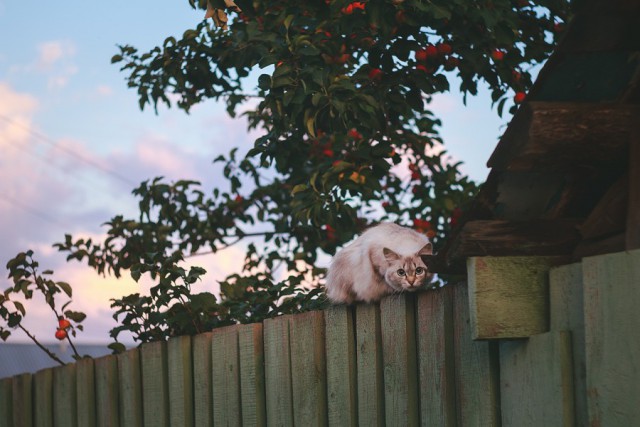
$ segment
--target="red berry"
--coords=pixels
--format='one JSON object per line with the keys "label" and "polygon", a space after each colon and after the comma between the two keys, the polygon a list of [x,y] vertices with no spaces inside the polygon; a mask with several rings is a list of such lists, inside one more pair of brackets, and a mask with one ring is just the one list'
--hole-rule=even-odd
{"label": "red berry", "polygon": [[353,10],[358,9],[363,10],[364,12],[365,8],[365,3],[363,2],[354,2],[350,4],[353,6]]}
{"label": "red berry", "polygon": [[420,180],[421,176],[421,175],[418,171],[414,171],[413,173],[412,171],[411,178],[413,180]]}
{"label": "red berry", "polygon": [[334,57],[334,62],[338,64],[344,64],[350,59],[351,55],[347,53],[345,53],[337,57]]}
{"label": "red berry", "polygon": [[358,129],[353,128],[348,131],[348,136],[354,139],[360,140],[362,137],[361,133],[356,130]]}
{"label": "red berry", "polygon": [[381,69],[377,68],[372,68],[368,74],[369,79],[375,82],[377,82],[381,81],[383,75],[383,71]]}
{"label": "red berry", "polygon": [[421,49],[415,52],[415,57],[417,61],[422,62],[426,62],[427,58],[427,56],[426,49]]}
{"label": "red berry", "polygon": [[416,64],[416,69],[426,73],[433,73],[433,69],[426,66],[422,64],[418,64],[417,66]]}
{"label": "red berry", "polygon": [[390,203],[386,201],[382,203],[382,207],[386,209],[390,206]]}
{"label": "red berry", "polygon": [[515,96],[514,97],[514,101],[516,104],[520,104],[521,103],[525,100],[526,96],[526,94],[525,93],[520,91],[521,92],[516,92]]}
{"label": "red berry", "polygon": [[442,43],[437,45],[437,49],[438,53],[444,55],[448,55],[452,53],[452,48],[450,44],[446,43]]}
{"label": "red berry", "polygon": [[415,52],[415,57],[418,62],[425,62],[429,60],[430,58],[434,58],[438,56],[438,49],[433,45],[427,45],[426,47]]}
{"label": "red berry", "polygon": [[65,329],[60,329],[59,327],[56,331],[55,336],[58,340],[64,340],[66,337],[67,339],[67,333]]}
{"label": "red berry", "polygon": [[513,81],[517,83],[520,82],[522,76],[520,72],[513,69],[512,74]]}
{"label": "red berry", "polygon": [[457,67],[459,64],[459,59],[455,57],[448,57],[445,62],[444,66],[447,71],[450,71]]}
{"label": "red berry", "polygon": [[332,149],[328,148],[327,148],[322,151],[323,155],[327,157],[333,157],[334,155],[334,151]]}
{"label": "red berry", "polygon": [[491,54],[491,58],[492,57],[494,61],[502,61],[504,58],[505,52],[499,49],[494,49]]}
{"label": "red berry", "polygon": [[437,57],[438,55],[438,49],[433,45],[429,45],[425,48],[428,59],[429,58]]}
{"label": "red berry", "polygon": [[59,320],[59,329],[66,329],[70,327],[71,327],[71,323],[66,319],[61,317]]}
{"label": "red berry", "polygon": [[234,200],[235,202],[240,203],[244,200],[242,196],[241,195],[237,195]]}
{"label": "red berry", "polygon": [[349,15],[353,13],[354,8],[352,4],[350,4],[345,7],[341,9],[342,13],[346,15]]}

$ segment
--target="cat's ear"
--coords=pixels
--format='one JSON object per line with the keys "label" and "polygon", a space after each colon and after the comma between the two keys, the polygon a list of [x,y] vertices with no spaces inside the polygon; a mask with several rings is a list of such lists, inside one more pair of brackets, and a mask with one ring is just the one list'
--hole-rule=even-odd
{"label": "cat's ear", "polygon": [[426,255],[431,255],[433,252],[433,248],[431,243],[430,242],[428,243],[422,247],[418,253],[419,256]]}
{"label": "cat's ear", "polygon": [[397,253],[392,250],[388,248],[384,247],[383,249],[383,253],[386,260],[386,261],[391,262],[396,261],[400,259],[400,257]]}

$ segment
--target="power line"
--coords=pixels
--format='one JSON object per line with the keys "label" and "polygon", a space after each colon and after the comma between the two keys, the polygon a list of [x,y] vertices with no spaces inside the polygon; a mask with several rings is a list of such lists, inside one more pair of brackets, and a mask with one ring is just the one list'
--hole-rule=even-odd
{"label": "power line", "polygon": [[21,128],[36,138],[64,152],[68,155],[82,162],[107,174],[116,179],[133,187],[133,186],[137,185],[127,178],[112,170],[103,166],[96,162],[81,155],[69,148],[61,145],[51,138],[23,125],[7,116],[0,114],[0,119],[11,125]]}

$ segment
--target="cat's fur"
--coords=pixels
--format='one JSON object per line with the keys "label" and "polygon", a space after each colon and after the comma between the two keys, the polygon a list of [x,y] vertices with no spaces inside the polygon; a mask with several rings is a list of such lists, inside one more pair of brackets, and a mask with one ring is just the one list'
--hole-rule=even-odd
{"label": "cat's fur", "polygon": [[335,254],[331,262],[326,279],[326,289],[328,298],[335,303],[351,303],[355,301],[375,302],[386,295],[403,291],[414,291],[431,282],[433,276],[421,259],[421,255],[432,255],[432,245],[426,236],[414,230],[391,223],[382,223],[368,229],[351,243]]}

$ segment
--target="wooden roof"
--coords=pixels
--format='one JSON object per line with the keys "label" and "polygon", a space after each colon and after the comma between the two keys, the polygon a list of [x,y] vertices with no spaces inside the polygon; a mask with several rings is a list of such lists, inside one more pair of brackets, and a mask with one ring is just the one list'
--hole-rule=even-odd
{"label": "wooden roof", "polygon": [[545,64],[527,97],[514,116],[487,163],[491,170],[486,182],[450,237],[444,249],[431,261],[433,269],[440,272],[463,271],[465,258],[473,256],[540,255],[566,255],[574,258],[640,247],[640,2],[628,0],[598,1],[584,1],[575,15],[557,49]]}

